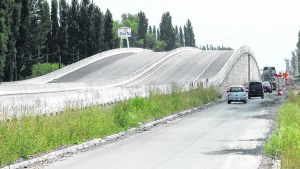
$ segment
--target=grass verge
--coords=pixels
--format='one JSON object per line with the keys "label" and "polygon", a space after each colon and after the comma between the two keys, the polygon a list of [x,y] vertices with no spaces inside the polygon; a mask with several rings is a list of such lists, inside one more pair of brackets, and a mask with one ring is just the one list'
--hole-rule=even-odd
{"label": "grass verge", "polygon": [[[40,63],[42,64],[37,64],[33,65],[32,75],[31,78],[32,78],[44,75],[50,73],[59,69],[59,64],[57,63]],[[64,67],[63,63],[62,65],[61,63],[61,67]]]}
{"label": "grass verge", "polygon": [[173,113],[191,108],[200,106],[207,103],[215,101],[221,95],[213,88],[201,88],[195,89],[185,92],[180,91],[178,88],[174,88],[171,94],[160,94],[156,92],[152,92],[148,98],[136,97],[114,105],[112,107],[92,106],[83,109],[75,108],[67,108],[60,114],[53,116],[45,116],[41,115],[35,116],[23,116],[12,120],[8,122],[0,122],[0,166],[8,165],[19,159],[28,159],[30,156],[58,148],[59,147],[67,146],[81,143],[94,138],[100,138],[122,131],[126,130],[131,127],[135,127],[142,123],[152,121],[164,117]]}
{"label": "grass verge", "polygon": [[264,145],[264,149],[267,154],[274,158],[280,158],[281,162],[281,168],[286,169],[296,169],[300,168],[300,96],[293,92],[289,92],[288,101],[282,105],[280,109],[276,118],[278,125],[271,135],[268,140]]}

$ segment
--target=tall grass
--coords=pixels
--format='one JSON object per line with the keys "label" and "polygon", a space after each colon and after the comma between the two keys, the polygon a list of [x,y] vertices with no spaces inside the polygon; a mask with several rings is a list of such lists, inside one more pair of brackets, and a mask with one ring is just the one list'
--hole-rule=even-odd
{"label": "tall grass", "polygon": [[[50,73],[59,69],[59,64],[57,63],[44,63],[40,64],[37,64],[33,65],[32,73],[32,77],[30,78],[32,78],[44,75]],[[61,67],[64,67],[63,63],[62,65],[61,63]]]}
{"label": "tall grass", "polygon": [[66,146],[76,144],[95,138],[100,138],[137,126],[141,123],[148,122],[188,108],[197,107],[215,100],[221,96],[215,89],[211,88],[206,89],[202,88],[198,88],[187,92],[183,92],[175,88],[171,94],[160,94],[156,92],[152,92],[149,97],[145,98],[138,97],[116,104],[109,108],[98,106],[91,106],[84,109],[76,108],[75,109],[67,108],[60,114],[53,116],[45,116],[41,115],[35,116],[25,116],[11,120],[10,122],[0,122],[0,167],[12,163],[16,160],[21,158],[26,159],[33,155],[52,150],[58,147]]}
{"label": "tall grass", "polygon": [[279,110],[277,117],[278,126],[272,134],[269,139],[264,146],[265,152],[272,157],[276,157],[281,159],[281,168],[286,169],[300,169],[300,96],[295,94],[294,92],[290,92],[289,97],[288,95],[288,100]]}

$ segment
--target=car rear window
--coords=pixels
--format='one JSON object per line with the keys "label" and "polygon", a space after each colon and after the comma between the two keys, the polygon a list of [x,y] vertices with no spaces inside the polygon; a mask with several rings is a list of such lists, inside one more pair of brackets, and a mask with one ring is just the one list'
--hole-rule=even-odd
{"label": "car rear window", "polygon": [[262,83],[258,82],[251,82],[249,86],[250,88],[257,89],[262,89]]}
{"label": "car rear window", "polygon": [[230,90],[230,92],[243,92],[243,88],[241,87],[231,87]]}
{"label": "car rear window", "polygon": [[268,82],[263,82],[261,83],[265,86],[270,86],[270,83]]}

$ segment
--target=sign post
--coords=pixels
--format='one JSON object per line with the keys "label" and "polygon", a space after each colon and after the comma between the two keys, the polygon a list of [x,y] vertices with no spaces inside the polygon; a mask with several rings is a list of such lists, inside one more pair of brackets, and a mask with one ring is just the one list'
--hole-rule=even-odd
{"label": "sign post", "polygon": [[131,37],[131,28],[127,27],[120,27],[118,30],[118,37],[120,37],[120,47],[121,49],[123,42],[122,44],[124,38],[125,40],[126,38],[127,44],[127,48],[129,48],[129,37]]}

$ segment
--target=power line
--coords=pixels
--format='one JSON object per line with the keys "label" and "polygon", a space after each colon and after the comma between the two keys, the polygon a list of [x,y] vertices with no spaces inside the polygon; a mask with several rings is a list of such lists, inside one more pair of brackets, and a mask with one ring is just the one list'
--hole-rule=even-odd
{"label": "power line", "polygon": [[300,25],[296,25],[298,26],[294,26],[281,29],[273,31],[257,33],[249,35],[236,37],[230,38],[228,38],[217,40],[208,41],[207,43],[213,43],[226,41],[237,40],[244,39],[248,39],[260,37],[272,35],[278,33],[287,31],[295,29],[299,29],[300,31]]}

